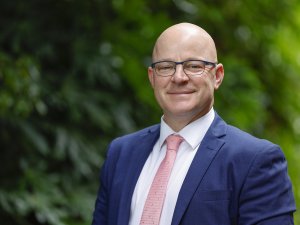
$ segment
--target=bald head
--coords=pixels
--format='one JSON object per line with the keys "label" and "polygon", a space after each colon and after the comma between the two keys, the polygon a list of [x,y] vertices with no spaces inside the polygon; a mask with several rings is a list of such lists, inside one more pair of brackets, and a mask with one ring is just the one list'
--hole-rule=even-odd
{"label": "bald head", "polygon": [[181,61],[186,60],[190,58],[197,58],[213,62],[217,62],[217,53],[216,49],[215,44],[212,38],[205,30],[198,26],[190,23],[181,23],[172,26],[166,29],[158,38],[155,44],[152,57],[154,62],[156,61],[167,60]]}

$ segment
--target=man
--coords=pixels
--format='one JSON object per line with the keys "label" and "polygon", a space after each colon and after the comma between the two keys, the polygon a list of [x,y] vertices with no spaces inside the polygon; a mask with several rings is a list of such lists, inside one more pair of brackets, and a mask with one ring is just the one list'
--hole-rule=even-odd
{"label": "man", "polygon": [[[153,52],[153,64],[148,69],[148,76],[158,103],[163,111],[161,123],[134,133],[116,139],[110,144],[106,160],[101,172],[101,183],[94,212],[93,225],[134,225],[143,224],[180,225],[293,225],[293,214],[295,207],[291,184],[287,172],[287,166],[284,155],[279,147],[265,140],[258,139],[238,129],[226,124],[213,110],[214,93],[220,86],[224,77],[223,65],[217,62],[217,54],[214,42],[208,33],[198,26],[187,23],[181,23],[173,26],[164,31],[157,40]],[[170,147],[169,136],[176,139],[176,146]],[[173,154],[171,158],[163,159],[169,152]]]}

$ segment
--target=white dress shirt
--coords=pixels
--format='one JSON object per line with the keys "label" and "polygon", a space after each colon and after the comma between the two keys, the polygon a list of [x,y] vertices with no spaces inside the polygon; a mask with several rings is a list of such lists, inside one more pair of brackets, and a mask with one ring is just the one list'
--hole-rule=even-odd
{"label": "white dress shirt", "polygon": [[148,158],[143,168],[136,185],[131,202],[131,212],[129,225],[139,225],[145,202],[153,180],[158,168],[166,153],[166,148],[165,139],[172,134],[178,134],[184,138],[184,140],[179,147],[175,162],[171,173],[167,189],[164,205],[162,211],[160,222],[160,225],[170,225],[172,221],[173,215],[179,192],[183,183],[185,177],[201,142],[212,122],[215,116],[213,107],[207,114],[189,124],[177,133],[175,132],[164,122],[163,117],[161,119],[160,136]]}

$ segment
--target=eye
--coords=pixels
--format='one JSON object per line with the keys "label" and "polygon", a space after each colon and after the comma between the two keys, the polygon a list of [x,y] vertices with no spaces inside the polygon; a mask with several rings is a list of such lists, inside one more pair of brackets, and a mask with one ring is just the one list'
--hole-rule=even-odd
{"label": "eye", "polygon": [[157,64],[157,70],[162,71],[167,71],[172,70],[174,69],[174,65],[170,63],[167,63],[164,62]]}
{"label": "eye", "polygon": [[205,65],[200,61],[189,61],[185,63],[185,69],[189,70],[190,71],[200,71],[204,69],[205,67]]}

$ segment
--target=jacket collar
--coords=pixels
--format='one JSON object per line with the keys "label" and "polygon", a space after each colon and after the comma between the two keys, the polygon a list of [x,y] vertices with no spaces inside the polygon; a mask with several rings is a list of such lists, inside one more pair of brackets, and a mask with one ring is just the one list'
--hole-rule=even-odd
{"label": "jacket collar", "polygon": [[172,225],[178,225],[195,192],[199,186],[206,172],[209,168],[215,157],[225,142],[223,138],[226,134],[226,123],[216,114],[215,118],[198,149],[198,150],[186,176],[185,180],[180,190],[175,209],[173,216]]}
{"label": "jacket collar", "polygon": [[128,167],[128,172],[125,178],[126,185],[124,185],[124,189],[122,191],[120,202],[120,206],[121,208],[118,213],[118,225],[123,225],[128,224],[130,215],[131,200],[133,195],[134,190],[140,174],[147,159],[149,155],[153,149],[153,147],[158,139],[159,138],[160,128],[159,124],[150,127],[145,129],[140,133],[136,143],[134,145],[131,150],[130,159],[127,160],[133,163],[128,163],[129,169]]}

